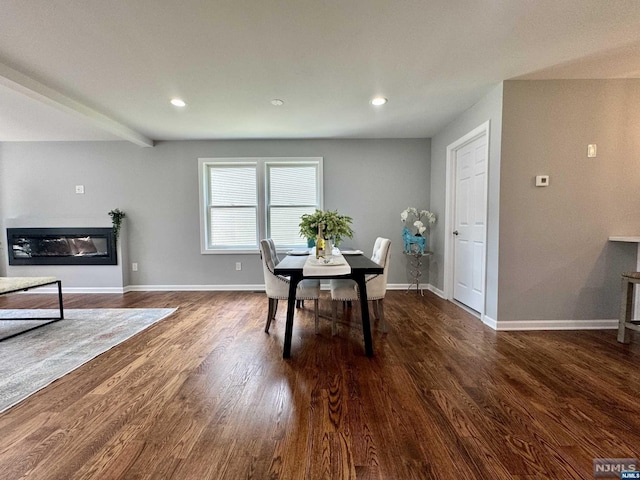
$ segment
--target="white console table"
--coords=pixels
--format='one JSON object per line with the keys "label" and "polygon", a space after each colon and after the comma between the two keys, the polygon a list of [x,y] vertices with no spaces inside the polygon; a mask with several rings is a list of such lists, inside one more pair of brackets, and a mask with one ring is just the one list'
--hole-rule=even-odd
{"label": "white console table", "polygon": [[[636,266],[636,271],[640,271],[640,236],[610,236],[608,240],[614,242],[637,243]],[[640,305],[640,288],[636,288],[634,302],[634,306]],[[637,319],[637,308],[634,308],[632,318]]]}

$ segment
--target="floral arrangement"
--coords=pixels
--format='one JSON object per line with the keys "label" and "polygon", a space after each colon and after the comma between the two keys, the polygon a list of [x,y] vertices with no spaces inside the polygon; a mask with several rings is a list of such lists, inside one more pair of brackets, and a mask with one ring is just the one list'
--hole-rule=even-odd
{"label": "floral arrangement", "polygon": [[313,214],[306,214],[302,215],[300,225],[299,223],[301,237],[309,239],[316,239],[318,232],[318,226],[322,223],[324,237],[332,240],[335,246],[338,246],[344,237],[353,238],[353,231],[351,228],[352,218],[345,215],[341,215],[336,211],[324,211],[316,209]]}
{"label": "floral arrangement", "polygon": [[427,227],[422,220],[424,219],[430,224],[435,223],[436,219],[436,215],[428,210],[422,210],[418,211],[416,208],[410,207],[401,212],[401,218],[403,223],[411,222],[411,217],[415,218],[413,225],[416,229],[416,235],[421,236],[426,231]]}
{"label": "floral arrangement", "polygon": [[117,242],[119,235],[120,228],[123,218],[126,216],[124,212],[117,208],[108,212],[108,213],[112,220],[114,237]]}

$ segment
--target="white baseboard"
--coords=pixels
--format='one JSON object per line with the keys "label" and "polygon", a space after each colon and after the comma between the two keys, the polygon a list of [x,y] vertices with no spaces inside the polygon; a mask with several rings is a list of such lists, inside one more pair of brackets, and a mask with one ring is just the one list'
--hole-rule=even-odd
{"label": "white baseboard", "polygon": [[427,289],[432,292],[438,296],[443,299],[445,299],[445,296],[444,291],[441,290],[434,286],[430,284],[428,284]]}
{"label": "white baseboard", "polygon": [[[265,284],[255,285],[131,285],[124,288],[124,292],[135,291],[265,291]],[[410,284],[387,284],[387,290],[407,290]],[[429,290],[433,291],[430,285],[422,284],[419,286],[425,290]],[[321,290],[328,290],[330,285],[322,283]],[[416,286],[412,286],[413,291]],[[440,295],[436,290],[436,294]]]}
{"label": "white baseboard", "polygon": [[[265,284],[243,284],[241,285],[131,285],[124,287],[66,287],[63,285],[63,293],[89,293],[93,294],[108,293],[123,293],[139,291],[265,291]],[[43,287],[38,289],[30,290],[23,293],[36,294],[48,294],[57,293],[57,287]],[[388,290],[405,290],[410,286],[407,284],[388,284]],[[330,285],[322,283],[321,290],[328,290]],[[430,289],[428,285],[420,285],[423,289],[428,290]]]}
{"label": "white baseboard", "polygon": [[[614,329],[618,329],[618,319],[599,319],[577,320],[532,320],[510,321],[499,321],[492,318],[485,314],[481,319],[484,324],[496,331],[525,331],[548,330],[591,330]],[[445,300],[444,292],[429,283],[428,289]],[[467,310],[471,313],[476,313],[470,310]],[[458,305],[465,310],[464,306]]]}
{"label": "white baseboard", "polygon": [[125,287],[124,292],[140,291],[264,291],[265,287],[263,283],[262,285],[132,285]]}
{"label": "white baseboard", "polygon": [[522,331],[545,330],[583,330],[618,329],[618,319],[590,319],[588,320],[532,320],[510,321],[497,321],[492,320],[495,325],[494,329],[500,331]]}
{"label": "white baseboard", "polygon": [[578,320],[531,320],[509,321],[498,321],[486,315],[481,319],[483,323],[494,330],[499,331],[532,331],[555,330],[587,330],[618,329],[618,319],[600,319]]}
{"label": "white baseboard", "polygon": [[[407,290],[410,286],[409,284],[387,284],[387,290]],[[440,296],[442,292],[434,287],[430,284],[425,284],[421,283],[418,289],[431,291],[435,293]],[[411,290],[414,291],[416,290],[416,284],[411,284]]]}
{"label": "white baseboard", "polygon": [[[63,294],[123,294],[128,292],[141,291],[240,291],[265,291],[265,285],[130,285],[125,287],[62,287]],[[43,287],[38,289],[34,289],[19,293],[26,294],[58,294],[57,287]]]}
{"label": "white baseboard", "polygon": [[[548,330],[594,330],[609,329],[613,330],[618,328],[618,319],[561,320],[526,320],[510,321],[506,320],[498,321],[486,315],[482,319],[484,324],[496,331],[525,331]],[[132,285],[124,287],[62,287],[63,294],[120,294],[137,291],[264,291],[266,286],[258,284],[251,285]],[[57,287],[44,287],[20,293],[23,294],[57,294]],[[430,284],[420,284],[421,288],[432,292],[438,296],[445,299],[444,292]],[[410,284],[389,284],[387,290],[407,290]]]}
{"label": "white baseboard", "polygon": [[[62,294],[124,294],[127,288],[119,287],[66,287],[62,286]],[[24,292],[19,292],[22,294],[57,294],[58,292],[57,287],[44,287],[35,289]]]}
{"label": "white baseboard", "polygon": [[486,315],[482,318],[483,323],[488,326],[494,330],[498,330],[497,325],[498,327],[498,322],[494,319]]}
{"label": "white baseboard", "polygon": [[[406,290],[409,288],[409,284],[387,284],[387,290]],[[413,284],[412,289],[415,289],[415,284]],[[427,288],[423,285],[421,285],[421,288]]]}

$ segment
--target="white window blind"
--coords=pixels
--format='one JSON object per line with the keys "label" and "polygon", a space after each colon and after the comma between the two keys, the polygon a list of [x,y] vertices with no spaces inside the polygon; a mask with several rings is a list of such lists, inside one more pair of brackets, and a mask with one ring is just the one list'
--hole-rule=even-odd
{"label": "white window blind", "polygon": [[318,182],[318,170],[317,165],[295,165],[267,164],[268,172],[268,193],[267,216],[268,234],[274,241],[278,245],[296,246],[306,244],[306,239],[300,237],[299,230],[300,219],[303,214],[312,213],[319,207]]}
{"label": "white window blind", "polygon": [[200,172],[202,253],[232,253],[257,251],[259,239],[271,237],[278,247],[293,247],[305,245],[307,241],[299,236],[299,225],[301,216],[322,207],[322,158],[255,158],[233,159],[199,159]]}
{"label": "white window blind", "polygon": [[256,185],[257,181],[256,165],[226,165],[222,164],[209,166],[209,234],[211,247],[251,247],[256,245],[257,227],[257,214],[258,206]]}

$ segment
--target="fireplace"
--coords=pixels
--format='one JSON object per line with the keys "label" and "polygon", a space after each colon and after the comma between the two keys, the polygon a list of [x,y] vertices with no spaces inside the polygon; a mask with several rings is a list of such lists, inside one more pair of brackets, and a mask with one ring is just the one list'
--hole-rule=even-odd
{"label": "fireplace", "polygon": [[117,265],[117,257],[112,228],[7,228],[9,265]]}

